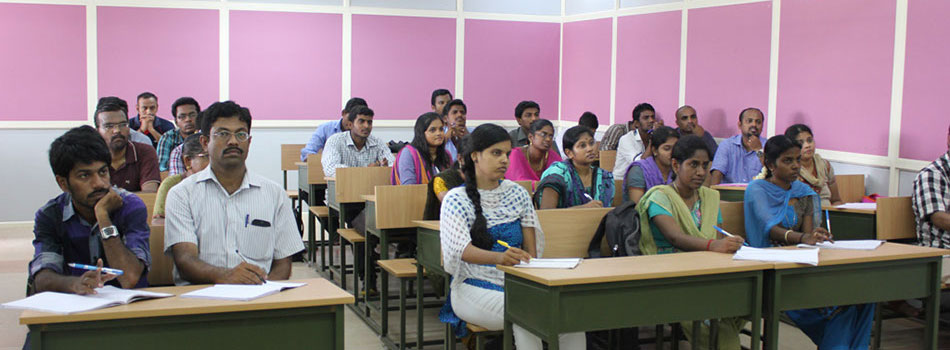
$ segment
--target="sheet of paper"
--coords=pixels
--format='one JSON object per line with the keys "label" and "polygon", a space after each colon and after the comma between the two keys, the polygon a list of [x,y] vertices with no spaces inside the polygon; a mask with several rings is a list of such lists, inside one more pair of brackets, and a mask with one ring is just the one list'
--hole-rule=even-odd
{"label": "sheet of paper", "polygon": [[843,209],[851,209],[872,210],[876,210],[876,203],[845,203],[834,207],[836,208]]}
{"label": "sheet of paper", "polygon": [[523,262],[514,266],[518,268],[536,268],[559,269],[573,269],[579,264],[582,259],[578,258],[552,258],[548,259],[544,258],[533,258],[527,263]]}
{"label": "sheet of paper", "polygon": [[4,308],[28,309],[53,313],[68,314],[127,304],[133,301],[143,299],[160,298],[173,296],[172,294],[151,292],[138,290],[122,289],[112,286],[96,288],[97,294],[82,295],[54,292],[42,292],[26,298],[3,304]]}
{"label": "sheet of paper", "polygon": [[728,187],[747,187],[748,185],[748,183],[720,183],[719,186]]}
{"label": "sheet of paper", "polygon": [[279,282],[268,281],[260,285],[249,285],[219,284],[180,295],[183,297],[192,298],[199,298],[225,300],[248,301],[263,297],[268,295],[275,294],[285,289],[296,288],[304,285],[307,283]]}
{"label": "sheet of paper", "polygon": [[835,249],[858,250],[874,250],[884,242],[880,240],[840,240],[833,242],[822,242],[815,245],[799,244],[798,248],[818,248]]}
{"label": "sheet of paper", "polygon": [[733,260],[746,260],[776,262],[787,262],[814,265],[818,265],[818,249],[765,249],[742,246],[733,256]]}

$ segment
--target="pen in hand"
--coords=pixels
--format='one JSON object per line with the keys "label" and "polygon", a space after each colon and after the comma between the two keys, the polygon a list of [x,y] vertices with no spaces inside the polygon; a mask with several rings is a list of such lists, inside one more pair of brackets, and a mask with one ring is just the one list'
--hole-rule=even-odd
{"label": "pen in hand", "polygon": [[[730,237],[736,237],[736,236],[724,230],[717,226],[713,226],[716,230],[725,236]],[[743,241],[743,246],[750,246],[747,241]]]}
{"label": "pen in hand", "polygon": [[[249,260],[236,249],[235,252],[242,260],[245,263],[253,265]],[[260,280],[261,283],[266,283],[266,279],[263,277],[255,273],[255,277],[256,275]]]}

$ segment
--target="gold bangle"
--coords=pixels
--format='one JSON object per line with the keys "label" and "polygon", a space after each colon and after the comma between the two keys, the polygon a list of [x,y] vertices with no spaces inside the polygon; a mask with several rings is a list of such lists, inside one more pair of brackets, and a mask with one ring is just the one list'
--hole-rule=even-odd
{"label": "gold bangle", "polygon": [[792,232],[794,232],[790,229],[786,231],[784,235],[784,241],[787,243],[789,243],[788,238],[788,234]]}

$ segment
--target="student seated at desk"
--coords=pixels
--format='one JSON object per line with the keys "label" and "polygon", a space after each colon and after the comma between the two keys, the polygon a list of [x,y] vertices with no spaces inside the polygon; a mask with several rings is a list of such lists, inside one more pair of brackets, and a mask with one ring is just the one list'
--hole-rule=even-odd
{"label": "student seated at desk", "polygon": [[[747,188],[744,196],[745,229],[750,244],[755,247],[771,247],[773,243],[793,245],[800,243],[813,244],[831,239],[830,233],[820,226],[820,207],[819,196],[807,185],[798,180],[800,173],[801,146],[787,136],[779,135],[769,139],[765,146],[765,165],[768,170],[767,179],[752,181]],[[820,349],[868,349],[875,304],[856,305],[787,311],[786,313],[802,331],[806,333]]]}
{"label": "student seated at desk", "polygon": [[721,183],[747,183],[753,180],[756,175],[760,173],[763,165],[761,160],[762,144],[765,140],[761,135],[765,115],[757,108],[747,108],[740,112],[738,124],[741,133],[722,141],[714,155],[709,185],[717,185]]}
{"label": "student seated at desk", "polygon": [[445,138],[442,119],[438,113],[428,112],[417,118],[414,128],[414,137],[410,143],[402,148],[395,158],[391,176],[391,185],[399,185],[428,184],[433,176],[451,165],[451,159],[445,148]]}
{"label": "student seated at desk", "polygon": [[[800,144],[802,149],[801,160],[801,170],[799,180],[812,188],[812,190],[819,194],[822,206],[839,205],[843,203],[840,197],[833,168],[829,161],[825,160],[815,152],[815,143],[812,131],[807,125],[801,124],[796,124],[787,128],[784,135],[790,139]],[[763,166],[762,172],[755,179],[765,179],[768,169]]]}
{"label": "student seated at desk", "polygon": [[438,220],[440,217],[441,204],[448,191],[454,188],[464,185],[465,180],[465,176],[461,169],[464,159],[462,156],[469,147],[470,137],[471,136],[467,135],[459,140],[458,147],[459,155],[453,165],[448,169],[437,174],[428,185],[426,205],[424,211],[423,220]]}
{"label": "student seated at desk", "polygon": [[656,128],[650,135],[649,147],[652,155],[646,158],[635,161],[626,169],[623,181],[623,201],[639,202],[646,191],[655,186],[669,184],[673,181],[672,160],[672,151],[674,146],[679,139],[679,134],[673,129],[665,126]]}
{"label": "student seated at desk", "polygon": [[505,178],[514,181],[539,181],[544,171],[556,162],[563,161],[556,149],[552,148],[555,132],[552,124],[549,120],[543,119],[538,119],[531,123],[528,136],[528,145],[514,148],[509,158],[510,162]]}
{"label": "student seated at desk", "polygon": [[614,185],[613,174],[591,165],[597,157],[598,151],[594,144],[593,131],[584,126],[574,126],[566,131],[562,139],[565,154],[568,159],[552,164],[543,174],[534,195],[534,200],[539,209],[581,207],[591,207],[596,208],[608,206],[612,203],[614,192]]}
{"label": "student seated at desk", "polygon": [[208,154],[201,143],[200,134],[196,133],[187,137],[183,143],[183,147],[182,162],[185,164],[186,170],[184,174],[177,174],[168,176],[165,180],[163,180],[156,195],[152,218],[165,218],[165,201],[169,190],[187,177],[199,172],[205,169],[209,163]]}
{"label": "student seated at desk", "polygon": [[349,113],[359,107],[364,106],[368,106],[366,101],[362,98],[354,97],[347,101],[342,111],[342,115],[340,121],[331,121],[321,124],[314,132],[304,148],[301,149],[301,161],[306,162],[309,155],[318,153],[322,151],[327,141],[332,135],[350,130],[352,126],[352,122],[348,118]]}
{"label": "student seated at desk", "polygon": [[[504,178],[512,143],[504,129],[494,124],[483,124],[473,131],[469,150],[464,155],[463,171],[466,175],[465,187],[450,190],[441,209],[441,245],[445,270],[453,277],[450,296],[443,309],[443,322],[453,323],[456,329],[464,329],[462,322],[471,322],[490,330],[502,330],[504,318],[504,274],[494,266],[498,264],[510,266],[542,255],[543,235],[529,195],[523,187]],[[514,335],[516,347],[522,350],[541,350],[541,340],[515,324]],[[560,335],[560,346],[565,349],[585,349],[585,338],[583,332]],[[506,242],[511,248],[504,247],[498,241]]]}
{"label": "student seated at desk", "polygon": [[[328,177],[334,177],[338,168],[347,167],[364,167],[389,166],[394,163],[394,158],[389,148],[383,141],[372,135],[374,112],[369,107],[359,106],[349,112],[348,119],[352,123],[351,130],[333,135],[327,141],[321,157],[324,173]],[[347,217],[343,220],[365,237],[368,244],[377,245],[379,238],[374,235],[366,235],[365,217],[360,203],[359,208],[347,211]],[[362,243],[353,244],[354,254],[354,267],[359,278],[363,280],[365,248]],[[371,273],[367,282],[368,289],[370,294],[376,294],[375,279],[375,273]],[[378,253],[370,257],[369,266],[375,266],[378,259]]]}
{"label": "student seated at desk", "polygon": [[261,176],[249,172],[245,163],[251,141],[251,115],[247,109],[231,101],[213,103],[204,113],[201,124],[202,134],[201,139],[210,155],[210,165],[204,170],[188,177],[169,191],[166,207],[165,236],[165,253],[172,256],[175,264],[173,272],[176,285],[195,284],[259,284],[267,280],[286,280],[291,275],[291,256],[304,249],[294,218],[290,200],[281,186]]}
{"label": "student seated at desk", "polygon": [[113,185],[134,192],[156,192],[161,180],[158,168],[158,159],[154,148],[130,141],[130,122],[122,107],[117,104],[104,104],[97,109],[94,114],[94,123],[102,139],[107,142],[111,155],[111,159],[109,163],[110,177]]}
{"label": "student seated at desk", "polygon": [[[950,248],[950,151],[948,151],[920,171],[913,182],[912,206],[916,221],[917,235],[920,245],[945,249]],[[950,150],[950,130],[948,130],[947,147]],[[944,271],[945,275],[949,271]]]}
{"label": "student seated at desk", "polygon": [[[149,231],[145,204],[135,195],[111,186],[108,165],[112,158],[106,144],[93,127],[81,126],[70,130],[55,140],[50,146],[49,159],[57,183],[64,193],[49,201],[36,212],[33,245],[35,249],[33,259],[29,265],[28,294],[46,291],[81,294],[95,294],[94,289],[109,284],[124,288],[147,287],[147,268],[150,264]],[[123,275],[102,274],[101,270],[89,271],[67,267],[68,262],[123,270]]]}

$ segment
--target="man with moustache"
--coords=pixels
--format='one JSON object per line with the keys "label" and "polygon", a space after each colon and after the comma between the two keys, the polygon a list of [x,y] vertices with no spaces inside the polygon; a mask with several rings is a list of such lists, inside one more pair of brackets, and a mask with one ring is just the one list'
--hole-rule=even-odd
{"label": "man with moustache", "polygon": [[158,143],[157,151],[159,167],[160,172],[168,172],[170,167],[171,157],[172,150],[183,143],[185,138],[195,133],[197,128],[196,124],[200,111],[200,107],[197,101],[191,97],[181,97],[174,102],[172,106],[172,110],[177,128],[167,132],[162,135]]}
{"label": "man with moustache", "polygon": [[467,107],[461,99],[456,99],[446,103],[441,113],[446,126],[446,135],[445,150],[449,153],[452,160],[457,159],[458,154],[457,145],[461,140],[461,138],[471,133],[466,126],[467,118]]}
{"label": "man with moustache", "polygon": [[646,158],[650,157],[650,138],[649,133],[656,127],[656,115],[654,107],[648,103],[641,103],[636,105],[632,112],[632,127],[629,132],[619,139],[613,173],[615,179],[623,179],[630,164],[642,158]]}
{"label": "man with moustache", "polygon": [[94,116],[94,121],[100,135],[108,144],[112,159],[109,165],[110,177],[112,184],[131,192],[156,192],[160,183],[160,177],[156,152],[152,147],[129,141],[129,118],[119,105],[106,103],[97,109]]}
{"label": "man with moustache", "polygon": [[[149,231],[146,208],[141,199],[125,190],[111,187],[109,164],[112,158],[105,142],[91,126],[81,126],[68,131],[50,144],[49,161],[57,182],[63,193],[46,203],[35,215],[33,259],[29,265],[28,294],[46,291],[80,294],[96,294],[95,289],[107,284],[123,288],[147,287],[147,272],[150,264]],[[68,267],[68,262],[123,270],[123,275],[104,274],[101,270],[87,271]]]}
{"label": "man with moustache", "polygon": [[738,127],[741,133],[725,140],[720,144],[711,166],[710,186],[722,183],[747,183],[751,181],[761,172],[763,165],[763,146],[766,140],[760,136],[764,121],[764,115],[759,109],[750,107],[743,110],[739,115]]}
{"label": "man with moustache", "polygon": [[245,163],[251,141],[251,116],[249,110],[231,101],[214,103],[205,110],[201,119],[201,142],[206,147],[211,164],[202,171],[188,177],[169,191],[166,203],[165,253],[172,255],[175,265],[173,274],[176,285],[193,284],[260,284],[267,280],[286,280],[291,276],[291,256],[304,249],[295,221],[290,200],[281,186],[259,175],[249,172]]}
{"label": "man with moustache", "polygon": [[675,122],[677,126],[676,130],[681,138],[691,134],[700,137],[710,150],[710,154],[715,155],[717,151],[718,145],[714,137],[699,124],[697,114],[694,108],[688,105],[684,105],[676,110],[675,117]]}

